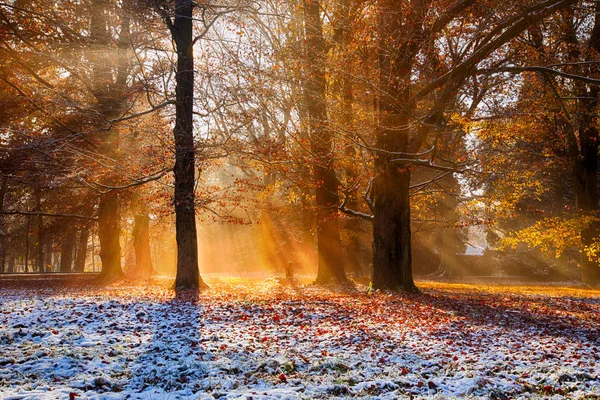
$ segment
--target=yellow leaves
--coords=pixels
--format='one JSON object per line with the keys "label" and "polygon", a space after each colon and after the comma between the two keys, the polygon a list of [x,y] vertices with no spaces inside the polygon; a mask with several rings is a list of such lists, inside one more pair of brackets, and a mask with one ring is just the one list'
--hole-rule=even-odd
{"label": "yellow leaves", "polygon": [[[525,244],[529,247],[534,247],[539,249],[545,253],[559,258],[563,252],[568,248],[579,248],[581,245],[580,234],[582,230],[593,222],[599,221],[599,218],[590,216],[583,216],[572,218],[555,217],[542,219],[529,227],[512,233],[500,241],[499,250],[514,249],[521,243]],[[600,243],[597,242],[583,249],[592,257],[598,258],[600,254]]]}

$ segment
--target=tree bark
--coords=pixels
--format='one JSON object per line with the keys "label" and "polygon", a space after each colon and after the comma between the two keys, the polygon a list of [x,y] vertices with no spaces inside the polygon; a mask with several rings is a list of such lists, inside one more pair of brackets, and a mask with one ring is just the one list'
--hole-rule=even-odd
{"label": "tree bark", "polygon": [[176,89],[176,116],[174,132],[176,161],[174,166],[175,184],[174,205],[176,217],[177,269],[175,286],[176,290],[206,288],[199,273],[196,220],[195,215],[195,152],[193,130],[194,75],[193,50],[193,2],[185,0],[175,0],[175,23],[169,26],[176,46],[177,54]]}
{"label": "tree bark", "polygon": [[8,260],[8,266],[7,273],[10,274],[14,273],[14,264],[15,260],[14,255],[10,254],[9,253]]}
{"label": "tree bark", "polygon": [[[575,119],[575,125],[571,131],[574,137],[576,129],[579,135],[572,140],[578,144],[578,153],[571,154],[573,161],[573,174],[575,186],[576,206],[577,210],[585,216],[592,216],[597,218],[600,210],[598,180],[598,154],[600,137],[596,117],[598,110],[600,90],[600,86],[576,83],[578,99],[577,104],[578,112]],[[575,12],[573,6],[565,11],[565,39],[570,45],[569,61],[575,63],[581,60],[581,55],[589,53],[600,54],[600,3],[596,3],[596,10],[594,26],[590,38],[584,43],[580,43],[574,21]],[[589,257],[585,249],[600,240],[600,222],[594,221],[581,231],[581,252],[580,265],[582,269],[582,282],[592,286],[600,286],[600,264],[597,257]],[[583,63],[582,67],[575,66],[571,68],[580,68],[572,72],[582,75],[594,76],[595,68]]]}
{"label": "tree bark", "polygon": [[85,271],[86,255],[87,257],[89,234],[90,230],[89,225],[83,225],[80,230],[78,238],[74,270],[77,272],[83,273]]}
{"label": "tree bark", "polygon": [[[94,85],[93,92],[99,107],[99,125],[105,124],[107,119],[111,119],[117,115],[122,105],[122,91],[125,84],[126,74],[123,70],[123,61],[120,50],[116,84],[114,80],[109,58],[99,49],[109,46],[111,39],[106,20],[106,3],[102,0],[93,0],[91,4],[91,14],[90,35],[91,41],[99,47],[92,56],[95,64],[93,69],[94,77]],[[98,216],[98,226],[102,267],[99,277],[111,279],[118,278],[123,275],[121,264],[119,196],[117,192],[110,192],[101,195],[99,199]],[[119,132],[110,125],[102,135],[102,140],[100,144],[100,152],[110,160],[118,160]],[[119,44],[127,39],[129,28],[129,17],[122,3],[122,22],[120,31]],[[112,185],[113,179],[107,177],[105,184]]]}
{"label": "tree bark", "polygon": [[60,268],[60,272],[72,272],[73,257],[73,253],[75,237],[74,231],[70,228],[67,233],[63,237],[61,243],[61,251]]}
{"label": "tree bark", "polygon": [[325,94],[326,85],[324,68],[327,49],[324,41],[322,24],[320,14],[320,2],[316,0],[303,0],[304,9],[307,61],[304,85],[309,119],[311,150],[315,159],[313,163],[313,173],[316,186],[316,211],[318,266],[316,284],[327,284],[333,282],[343,282],[347,280],[344,269],[344,260],[339,229],[339,216],[337,207],[339,203],[338,190],[338,182],[333,169],[333,157],[332,134],[328,127],[327,104]]}
{"label": "tree bark", "polygon": [[373,223],[373,267],[372,284],[374,289],[403,290],[411,292],[417,291],[412,275],[412,261],[409,188],[410,178],[410,171],[406,169],[400,171],[388,165],[386,169],[379,171],[379,176],[375,179],[373,187],[374,216]]}
{"label": "tree bark", "polygon": [[41,204],[42,192],[39,182],[36,188],[35,192],[36,200],[36,211],[40,213],[37,217],[38,232],[37,245],[37,268],[39,273],[45,273],[44,262],[44,254],[43,250],[44,242],[44,232],[43,217],[41,213]]}
{"label": "tree bark", "polygon": [[149,232],[150,218],[147,212],[135,216],[134,220],[133,237],[133,244],[135,252],[135,272],[142,278],[146,279],[155,274],[155,271],[152,264],[150,246]]}
{"label": "tree bark", "polygon": [[400,47],[399,41],[402,30],[402,3],[397,0],[381,0],[379,4],[378,17],[379,43],[379,75],[381,90],[378,112],[377,148],[384,151],[375,160],[375,176],[372,193],[373,203],[373,260],[372,283],[374,289],[402,290],[412,292],[418,291],[412,278],[412,261],[409,190],[411,173],[409,167],[391,162],[394,156],[390,154],[408,152],[410,99],[410,76],[412,57],[405,46]]}
{"label": "tree bark", "polygon": [[[4,216],[2,213],[0,216],[0,249],[1,253],[0,266],[0,273],[4,273],[6,264],[6,238],[7,234],[6,229],[4,223]],[[4,211],[4,204],[8,187],[8,177],[3,175],[0,185],[0,211]]]}
{"label": "tree bark", "polygon": [[44,269],[45,272],[52,272],[53,270],[52,266],[53,244],[53,239],[51,235],[46,235],[44,244],[45,246]]}
{"label": "tree bark", "polygon": [[102,196],[100,200],[98,214],[98,235],[100,243],[100,255],[102,266],[99,277],[110,279],[122,277],[123,273],[121,266],[120,226],[120,217],[118,196],[115,192],[110,194]]}
{"label": "tree bark", "polygon": [[[586,113],[581,118],[580,138],[581,156],[576,162],[575,182],[576,208],[586,215],[591,215],[598,218],[599,204],[598,181],[598,147],[599,134],[597,126],[592,115],[596,113],[598,102],[599,87],[594,87],[585,94],[593,100],[584,100]],[[592,286],[600,285],[600,265],[597,257],[589,257],[585,249],[600,240],[600,222],[594,221],[581,231],[581,240],[583,248],[581,254],[582,282]]]}
{"label": "tree bark", "polygon": [[29,267],[30,245],[30,239],[31,219],[31,215],[28,215],[27,218],[26,230],[25,235],[25,249],[24,268],[24,272],[27,273],[29,272]]}

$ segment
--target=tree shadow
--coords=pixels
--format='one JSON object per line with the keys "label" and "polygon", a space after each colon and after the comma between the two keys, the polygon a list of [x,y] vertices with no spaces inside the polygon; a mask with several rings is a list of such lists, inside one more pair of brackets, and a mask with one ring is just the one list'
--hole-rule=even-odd
{"label": "tree shadow", "polygon": [[132,366],[132,378],[129,385],[151,397],[166,392],[182,391],[189,394],[197,392],[200,388],[199,382],[206,374],[204,362],[208,356],[199,345],[201,341],[200,331],[202,324],[201,320],[204,307],[200,303],[198,290],[190,290],[178,293],[175,297],[168,301],[158,304],[154,310],[138,311],[138,318],[144,318],[152,324],[153,333],[144,353],[139,356]]}
{"label": "tree shadow", "polygon": [[426,306],[446,311],[449,315],[462,317],[470,324],[482,326],[495,326],[510,330],[529,331],[534,330],[539,334],[555,337],[561,337],[581,341],[600,343],[600,327],[597,320],[583,319],[573,314],[586,312],[592,315],[600,310],[600,299],[564,297],[557,299],[550,296],[528,296],[516,294],[465,294],[434,289],[425,289],[421,295],[409,295],[412,300]]}

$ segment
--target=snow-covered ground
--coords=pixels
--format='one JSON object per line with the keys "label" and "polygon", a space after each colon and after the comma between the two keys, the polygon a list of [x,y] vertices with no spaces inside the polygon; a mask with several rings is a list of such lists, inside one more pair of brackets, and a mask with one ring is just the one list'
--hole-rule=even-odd
{"label": "snow-covered ground", "polygon": [[171,291],[157,287],[114,286],[107,288],[8,288],[0,289],[0,399],[194,399],[399,398],[450,398],[454,397],[491,398],[600,398],[600,292],[551,289],[545,292],[520,290],[510,291],[480,287],[421,284],[424,295],[401,295],[334,292],[310,286],[289,286],[274,279],[248,285],[242,280],[209,282],[213,289],[196,299],[186,296],[175,300]]}

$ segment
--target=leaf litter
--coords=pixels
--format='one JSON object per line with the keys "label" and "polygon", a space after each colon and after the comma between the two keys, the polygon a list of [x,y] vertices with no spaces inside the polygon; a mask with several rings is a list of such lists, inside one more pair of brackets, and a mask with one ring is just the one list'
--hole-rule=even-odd
{"label": "leaf litter", "polygon": [[540,287],[498,287],[420,282],[422,295],[381,293],[366,294],[366,287],[328,289],[310,285],[297,285],[278,279],[211,278],[211,290],[197,296],[186,294],[175,298],[174,292],[159,285],[141,286],[125,283],[105,287],[81,286],[57,288],[9,287],[0,290],[0,399],[222,399],[407,398],[600,398],[600,296],[598,291]]}

